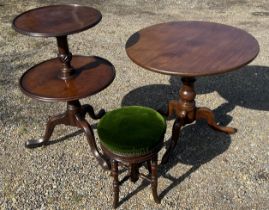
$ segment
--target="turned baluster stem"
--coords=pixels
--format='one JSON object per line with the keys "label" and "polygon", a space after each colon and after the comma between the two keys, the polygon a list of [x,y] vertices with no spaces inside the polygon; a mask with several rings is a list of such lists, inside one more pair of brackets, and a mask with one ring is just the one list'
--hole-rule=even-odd
{"label": "turned baluster stem", "polygon": [[189,77],[183,77],[181,80],[183,84],[181,88],[180,89],[179,94],[180,100],[179,98],[180,110],[180,116],[181,118],[185,118],[190,123],[195,120],[195,110],[196,108],[195,103],[195,99],[196,93],[194,89],[194,86],[195,78]]}
{"label": "turned baluster stem", "polygon": [[57,42],[58,48],[59,54],[58,52],[58,57],[62,63],[63,64],[58,76],[59,78],[64,80],[71,79],[74,75],[74,70],[71,65],[72,55],[72,54],[69,50],[67,39],[67,36],[60,36],[58,37],[57,38]]}

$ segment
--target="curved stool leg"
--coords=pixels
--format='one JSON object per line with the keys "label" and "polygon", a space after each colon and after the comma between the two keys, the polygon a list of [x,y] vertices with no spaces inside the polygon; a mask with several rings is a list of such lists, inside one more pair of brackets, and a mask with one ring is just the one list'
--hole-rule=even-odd
{"label": "curved stool leg", "polygon": [[96,114],[95,115],[94,110],[92,106],[88,104],[84,104],[86,105],[82,105],[82,110],[86,113],[88,113],[91,118],[97,120],[95,119],[99,119],[103,117],[105,113],[105,111],[106,110],[102,109]]}
{"label": "curved stool leg", "polygon": [[199,119],[203,119],[207,121],[208,125],[214,129],[215,130],[227,133],[228,134],[232,134],[236,132],[236,129],[231,127],[227,127],[218,125],[216,122],[214,114],[209,108],[203,107],[199,107],[201,108],[197,108],[196,113],[196,120]]}
{"label": "curved stool leg", "polygon": [[102,168],[107,170],[110,169],[110,164],[107,162],[109,162],[105,157],[105,156],[100,153],[98,149],[95,141],[94,134],[89,124],[86,120],[79,117],[79,115],[76,115],[76,119],[79,126],[80,127],[82,128],[85,133],[86,136],[92,152],[101,166],[102,166]]}
{"label": "curved stool leg", "polygon": [[51,136],[56,125],[62,124],[66,124],[68,122],[68,118],[66,114],[67,113],[65,113],[50,117],[46,125],[46,128],[44,136],[42,138],[38,139],[29,140],[25,143],[25,147],[30,148],[34,148],[39,147],[47,143],[49,140]]}
{"label": "curved stool leg", "polygon": [[113,184],[113,190],[114,196],[113,207],[116,208],[117,208],[119,201],[119,187],[118,172],[118,162],[116,160],[112,160],[112,168]]}
{"label": "curved stool leg", "polygon": [[151,168],[151,184],[152,192],[154,200],[156,203],[160,203],[160,200],[158,196],[157,189],[158,182],[157,179],[158,181],[157,168],[157,155],[152,159]]}
{"label": "curved stool leg", "polygon": [[172,135],[170,144],[162,159],[161,165],[162,164],[164,164],[168,162],[171,152],[173,151],[176,145],[179,138],[180,132],[181,127],[184,125],[184,120],[180,118],[176,118],[176,119],[173,125],[172,131]]}

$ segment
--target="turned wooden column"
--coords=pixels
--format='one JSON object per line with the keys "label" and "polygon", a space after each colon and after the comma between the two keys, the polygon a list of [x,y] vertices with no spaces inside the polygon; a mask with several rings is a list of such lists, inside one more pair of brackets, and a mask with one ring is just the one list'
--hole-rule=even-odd
{"label": "turned wooden column", "polygon": [[194,86],[195,78],[193,78],[183,77],[181,80],[183,84],[179,91],[179,102],[177,107],[175,111],[176,111],[176,113],[177,117],[181,118],[185,118],[188,122],[189,123],[193,122],[195,119],[195,98],[196,94],[194,90]]}
{"label": "turned wooden column", "polygon": [[58,57],[62,63],[63,64],[58,76],[59,78],[65,80],[70,79],[75,75],[75,71],[71,65],[72,55],[72,54],[69,50],[67,39],[67,36],[60,36],[55,38],[57,38],[57,43],[59,54],[58,52]]}

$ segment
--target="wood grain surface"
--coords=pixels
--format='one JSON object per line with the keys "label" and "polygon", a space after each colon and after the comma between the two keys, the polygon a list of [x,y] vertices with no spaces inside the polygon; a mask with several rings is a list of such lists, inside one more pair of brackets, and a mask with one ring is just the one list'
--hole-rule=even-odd
{"label": "wood grain surface", "polygon": [[113,65],[108,61],[102,58],[93,56],[73,56],[71,64],[75,71],[76,76],[72,79],[67,80],[63,80],[58,77],[62,65],[61,61],[57,58],[51,59],[37,65],[33,67],[24,73],[20,80],[20,85],[21,89],[24,93],[32,98],[44,101],[68,101],[75,100],[87,97],[92,95],[104,89],[114,80],[115,76],[115,70]]}
{"label": "wood grain surface", "polygon": [[54,5],[42,7],[27,11],[17,16],[13,21],[12,27],[18,32],[26,35],[35,36],[50,37],[63,36],[79,32],[87,29],[94,26],[102,19],[102,15],[99,11],[95,9],[90,7],[73,4],[68,4],[64,5]]}
{"label": "wood grain surface", "polygon": [[126,50],[127,54],[131,60],[143,68],[165,74],[176,75],[190,77],[218,74],[237,69],[245,65],[253,60],[258,55],[259,49],[258,43],[254,37],[243,30],[233,27],[221,24],[208,22],[192,21],[184,22],[171,22],[154,25],[143,29],[133,34],[128,40],[126,44]]}

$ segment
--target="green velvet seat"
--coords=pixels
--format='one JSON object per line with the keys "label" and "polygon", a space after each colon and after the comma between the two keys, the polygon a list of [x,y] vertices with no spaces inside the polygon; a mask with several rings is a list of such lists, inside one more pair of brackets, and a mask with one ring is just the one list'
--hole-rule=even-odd
{"label": "green velvet seat", "polygon": [[111,111],[105,114],[105,115],[100,121],[98,125],[98,133],[101,142],[106,148],[114,153],[122,155],[141,155],[145,154],[149,152],[155,147],[163,141],[164,134],[166,130],[166,123],[164,118],[156,111],[150,108],[138,106],[128,106],[122,108]]}

